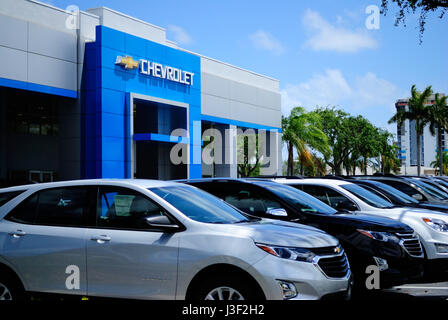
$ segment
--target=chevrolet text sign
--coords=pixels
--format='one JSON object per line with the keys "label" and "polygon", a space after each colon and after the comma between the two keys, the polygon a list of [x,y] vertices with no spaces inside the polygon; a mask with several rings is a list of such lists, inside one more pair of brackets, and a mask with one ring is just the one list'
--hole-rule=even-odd
{"label": "chevrolet text sign", "polygon": [[186,71],[176,68],[149,61],[144,59],[141,59],[138,61],[133,60],[133,58],[129,56],[121,57],[123,56],[118,56],[116,60],[115,64],[123,66],[126,70],[133,69],[138,67],[141,74],[143,74],[168,80],[188,85],[193,85],[194,73]]}

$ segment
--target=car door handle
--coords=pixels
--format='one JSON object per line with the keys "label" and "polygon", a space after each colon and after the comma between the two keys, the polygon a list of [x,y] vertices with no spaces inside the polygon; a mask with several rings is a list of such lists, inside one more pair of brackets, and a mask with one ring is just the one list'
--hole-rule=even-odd
{"label": "car door handle", "polygon": [[111,241],[111,237],[110,237],[106,235],[101,235],[99,236],[92,236],[91,239],[93,241],[95,241],[99,243],[103,243]]}
{"label": "car door handle", "polygon": [[19,238],[26,235],[26,231],[25,233],[23,230],[17,230],[8,234],[15,238]]}

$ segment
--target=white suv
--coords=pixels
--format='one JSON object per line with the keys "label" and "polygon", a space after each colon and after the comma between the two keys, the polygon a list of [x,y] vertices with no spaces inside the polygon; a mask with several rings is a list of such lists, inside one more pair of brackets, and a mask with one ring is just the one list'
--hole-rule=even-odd
{"label": "white suv", "polygon": [[[293,186],[310,194],[336,209],[390,218],[404,223],[413,228],[420,238],[426,257],[429,261],[428,266],[431,271],[448,271],[448,215],[440,212],[416,208],[398,207],[378,196],[370,191],[350,182],[345,180],[329,179],[283,179],[277,178],[276,182]],[[411,245],[406,248],[412,253],[414,249]],[[415,244],[416,251],[421,251],[419,245]]]}
{"label": "white suv", "polygon": [[[317,299],[330,295],[346,295],[349,291],[349,281],[351,274],[346,256],[337,239],[313,227],[249,217],[223,201],[197,188],[173,182],[142,180],[85,180],[79,181],[52,183],[0,189],[0,299],[13,299],[21,296],[24,291],[89,296],[142,299],[248,300],[259,299]],[[336,258],[340,263],[334,266],[344,272],[342,277],[330,279],[320,267],[318,262]]]}

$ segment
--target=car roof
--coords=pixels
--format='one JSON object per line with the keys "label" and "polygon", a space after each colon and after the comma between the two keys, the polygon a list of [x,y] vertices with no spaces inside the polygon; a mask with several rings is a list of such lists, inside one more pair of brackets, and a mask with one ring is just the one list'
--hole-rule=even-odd
{"label": "car roof", "polygon": [[177,183],[172,181],[153,180],[147,179],[86,179],[84,180],[77,180],[54,182],[40,183],[4,188],[0,189],[0,192],[6,192],[23,191],[27,190],[52,188],[63,187],[75,186],[92,185],[105,185],[128,186],[135,186],[144,188],[159,187],[163,187],[177,185]]}
{"label": "car roof", "polygon": [[190,179],[174,180],[172,181],[183,183],[191,183],[212,182],[230,182],[249,183],[255,184],[258,182],[273,182],[271,179],[267,178],[232,178],[220,177],[216,177],[214,178],[202,178]]}
{"label": "car roof", "polygon": [[288,184],[318,184],[335,186],[339,186],[353,183],[350,181],[348,181],[336,179],[314,178],[305,178],[303,179],[275,179],[276,182],[282,182]]}

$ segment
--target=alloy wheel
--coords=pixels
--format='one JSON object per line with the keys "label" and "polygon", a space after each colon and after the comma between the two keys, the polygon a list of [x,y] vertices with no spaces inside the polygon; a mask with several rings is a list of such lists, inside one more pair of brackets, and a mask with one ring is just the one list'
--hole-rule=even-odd
{"label": "alloy wheel", "polygon": [[242,294],[236,290],[232,288],[228,287],[219,287],[210,291],[206,296],[205,300],[245,300]]}
{"label": "alloy wheel", "polygon": [[9,290],[6,286],[1,283],[0,284],[0,299],[1,301],[6,300],[12,300],[12,296]]}

